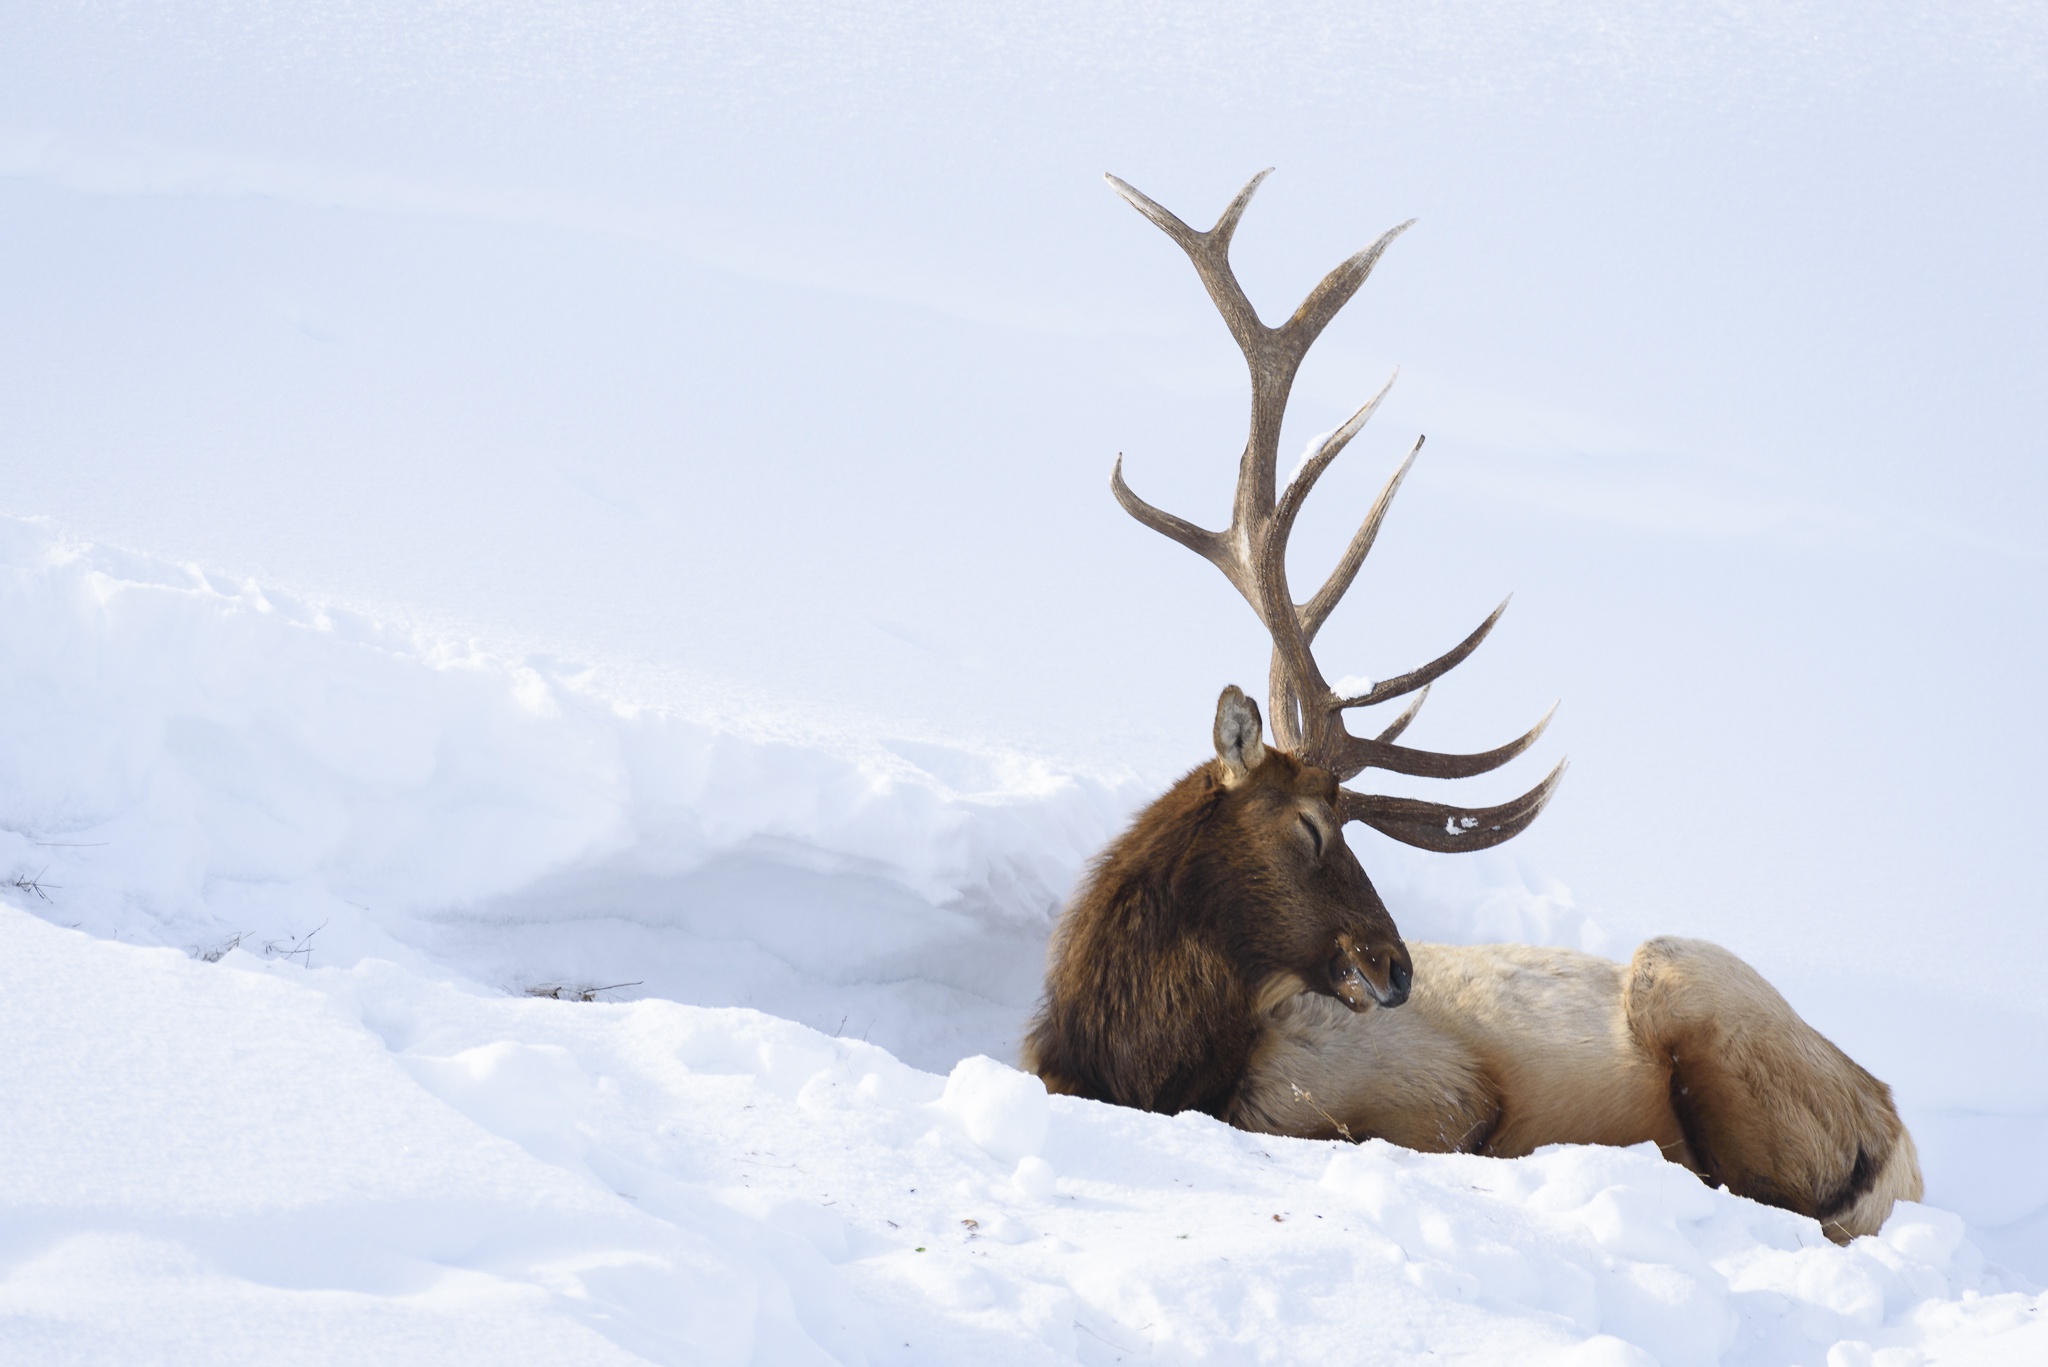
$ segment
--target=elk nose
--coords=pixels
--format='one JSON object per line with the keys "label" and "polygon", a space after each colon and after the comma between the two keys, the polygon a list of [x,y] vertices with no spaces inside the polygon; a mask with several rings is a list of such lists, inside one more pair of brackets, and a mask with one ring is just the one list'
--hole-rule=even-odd
{"label": "elk nose", "polygon": [[1371,1004],[1389,1008],[1400,1006],[1408,1000],[1412,983],[1412,962],[1405,946],[1396,939],[1391,946],[1368,952],[1347,934],[1339,934],[1337,941],[1337,955],[1331,962],[1330,969],[1339,996],[1354,1010],[1367,1010]]}
{"label": "elk nose", "polygon": [[1399,1006],[1409,998],[1412,982],[1412,971],[1405,958],[1396,958],[1390,965],[1388,976],[1389,986],[1387,993],[1379,999],[1382,1006],[1389,1007]]}
{"label": "elk nose", "polygon": [[1397,952],[1382,952],[1363,956],[1363,970],[1358,974],[1374,1002],[1382,1008],[1394,1008],[1406,1003],[1413,977],[1404,949]]}

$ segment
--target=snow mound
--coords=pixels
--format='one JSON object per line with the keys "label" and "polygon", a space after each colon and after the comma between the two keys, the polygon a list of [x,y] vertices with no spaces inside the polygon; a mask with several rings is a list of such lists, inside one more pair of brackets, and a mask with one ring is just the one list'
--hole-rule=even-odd
{"label": "snow mound", "polygon": [[101,936],[212,953],[231,943],[326,964],[376,956],[510,990],[649,995],[758,1008],[886,1043],[937,1068],[977,1051],[1010,1055],[1015,1028],[1037,993],[1044,938],[1074,873],[1135,799],[1138,789],[1052,770],[1041,761],[926,742],[803,735],[769,717],[748,730],[635,706],[606,693],[600,671],[540,657],[508,659],[199,570],[65,540],[39,525],[0,518],[0,867],[21,897]]}
{"label": "snow mound", "polygon": [[25,1362],[587,1363],[1276,1363],[1404,1359],[1601,1364],[2031,1362],[2048,1352],[2048,1299],[2003,1283],[1945,1212],[1902,1205],[1882,1234],[1836,1249],[1812,1221],[1712,1190],[1649,1151],[1554,1148],[1515,1162],[1249,1135],[1196,1115],[1169,1118],[1045,1095],[1036,1080],[979,1057],[944,1078],[908,1067],[880,1048],[756,1013],[655,1001],[581,1003],[483,993],[376,960],[312,969],[234,949],[211,965],[174,950],[116,945],[0,908],[0,1028],[14,1046],[1,1054],[0,1359]]}
{"label": "snow mound", "polygon": [[1020,1164],[1041,1154],[1051,1118],[1046,1090],[1037,1077],[1015,1070],[985,1056],[976,1056],[957,1063],[950,1075],[940,1105],[959,1120],[970,1140],[993,1157]]}

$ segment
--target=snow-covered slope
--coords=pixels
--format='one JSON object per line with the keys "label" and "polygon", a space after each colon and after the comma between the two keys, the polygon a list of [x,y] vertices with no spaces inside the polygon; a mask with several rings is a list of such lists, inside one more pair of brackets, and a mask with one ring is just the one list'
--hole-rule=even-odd
{"label": "snow-covered slope", "polygon": [[[1614,1363],[2028,1361],[2048,1347],[2043,1303],[2023,1277],[1988,1266],[1954,1213],[1904,1208],[1883,1237],[1837,1251],[1811,1222],[1723,1195],[1648,1152],[1554,1150],[1514,1163],[1248,1136],[1199,1117],[1162,1118],[1054,1098],[1003,1063],[1036,991],[1045,935],[1064,888],[1143,788],[923,740],[856,741],[657,713],[608,698],[598,672],[489,657],[319,605],[0,519],[0,888],[3,1224],[0,1342],[23,1362],[918,1362],[1448,1360]],[[1563,890],[1519,885],[1502,865],[1417,858],[1385,880],[1411,934],[1603,944]],[[1960,1176],[1934,1147],[1934,1197]]]}
{"label": "snow-covered slope", "polygon": [[742,1009],[521,999],[432,982],[386,961],[306,970],[235,949],[216,963],[94,939],[0,908],[0,1075],[9,1104],[0,1115],[0,1356],[17,1363],[602,1364],[1443,1361],[1599,1364],[2037,1362],[2048,1352],[2048,1299],[1987,1271],[1953,1214],[1901,1206],[1882,1235],[1837,1250],[1810,1221],[1709,1190],[1653,1152],[1558,1148],[1512,1162],[1246,1135],[1201,1116],[1161,1117],[1045,1095],[1035,1079],[975,1056],[942,1077],[910,1068],[879,1048]]}

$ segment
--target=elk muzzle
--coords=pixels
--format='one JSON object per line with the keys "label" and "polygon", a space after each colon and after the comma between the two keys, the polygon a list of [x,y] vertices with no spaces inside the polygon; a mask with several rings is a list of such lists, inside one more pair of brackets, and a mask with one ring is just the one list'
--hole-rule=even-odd
{"label": "elk muzzle", "polygon": [[1328,969],[1334,994],[1354,1012],[1363,1012],[1376,1005],[1389,1008],[1400,1006],[1409,998],[1412,982],[1412,961],[1405,945],[1398,938],[1384,945],[1367,947],[1348,934],[1339,934]]}

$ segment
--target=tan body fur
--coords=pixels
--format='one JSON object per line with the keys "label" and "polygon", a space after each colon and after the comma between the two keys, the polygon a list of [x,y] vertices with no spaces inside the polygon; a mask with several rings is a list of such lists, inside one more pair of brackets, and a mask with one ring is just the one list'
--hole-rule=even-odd
{"label": "tan body fur", "polygon": [[1875,1232],[1897,1199],[1918,1200],[1923,1189],[1912,1142],[1892,1108],[1887,1089],[1802,1021],[1764,980],[1734,955],[1706,942],[1665,938],[1645,943],[1628,966],[1576,951],[1513,945],[1459,946],[1412,944],[1415,990],[1403,1007],[1357,1012],[1283,974],[1264,984],[1262,1028],[1229,1121],[1249,1129],[1299,1135],[1386,1139],[1410,1148],[1515,1157],[1553,1143],[1658,1144],[1666,1156],[1733,1190],[1817,1217],[1836,1240]]}

